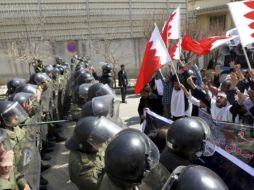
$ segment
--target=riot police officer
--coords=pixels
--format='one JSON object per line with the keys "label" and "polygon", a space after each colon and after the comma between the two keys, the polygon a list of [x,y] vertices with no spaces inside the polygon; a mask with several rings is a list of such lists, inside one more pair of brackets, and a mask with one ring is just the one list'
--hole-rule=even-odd
{"label": "riot police officer", "polygon": [[108,116],[109,118],[112,117],[113,111],[113,96],[109,95],[105,95],[103,96],[95,97],[91,100],[85,103],[85,104],[82,109],[82,115],[83,117],[92,116],[103,116],[107,117]]}
{"label": "riot police officer", "polygon": [[28,115],[18,102],[2,101],[0,101],[0,122],[1,128],[4,128],[10,139],[10,143],[11,147],[14,151],[15,159],[15,166],[17,169],[18,183],[19,189],[30,190],[30,188],[27,182],[24,178],[23,175],[22,166],[22,162],[24,159],[25,154],[22,154],[22,146],[20,142],[25,138],[25,130],[20,128],[18,125],[23,122],[28,118]]}
{"label": "riot police officer", "polygon": [[69,173],[71,181],[78,186],[79,189],[93,190],[97,188],[99,179],[103,175],[104,161],[104,153],[105,149],[103,145],[108,139],[112,137],[122,129],[113,123],[109,120],[104,117],[87,117],[80,120],[75,127],[74,132],[71,138],[66,141],[66,147],[71,151],[69,157]]}
{"label": "riot police officer", "polygon": [[150,139],[143,133],[135,129],[130,128],[121,131],[115,136],[109,144],[106,149],[105,156],[105,169],[106,173],[103,178],[100,184],[99,190],[121,190],[138,189],[138,186],[142,181],[149,171],[157,166],[159,162],[159,151]]}
{"label": "riot police officer", "polygon": [[214,152],[214,148],[213,144],[208,140],[211,138],[211,134],[210,129],[207,123],[201,119],[194,117],[189,118],[183,118],[175,121],[170,128],[167,133],[167,146],[162,153],[160,158],[160,162],[167,168],[170,173],[177,167],[181,165],[186,166],[190,164],[196,159],[203,155],[207,156],[211,156]]}
{"label": "riot police officer", "polygon": [[211,170],[205,167],[201,166],[189,165],[191,166],[180,166],[175,169],[163,187],[162,190],[190,190],[188,189],[195,190],[228,190],[228,188],[221,178],[215,173]]}
{"label": "riot police officer", "polygon": [[112,68],[107,62],[106,64],[102,66],[102,74],[100,82],[104,84],[108,84],[112,89],[113,87],[113,83],[112,72]]}
{"label": "riot police officer", "polygon": [[112,89],[106,84],[98,83],[93,84],[89,89],[88,92],[88,100],[92,100],[92,98],[99,96],[101,96],[109,94],[113,96],[115,95]]}
{"label": "riot police officer", "polygon": [[8,80],[7,87],[7,93],[6,91],[7,98],[8,100],[12,100],[12,99],[15,94],[16,89],[21,86],[23,86],[26,82],[26,80],[21,78],[15,78],[13,79],[9,81]]}

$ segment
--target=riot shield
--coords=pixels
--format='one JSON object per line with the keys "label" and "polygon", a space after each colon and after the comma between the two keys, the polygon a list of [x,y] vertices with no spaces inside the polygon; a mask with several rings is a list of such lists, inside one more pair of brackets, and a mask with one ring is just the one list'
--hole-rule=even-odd
{"label": "riot shield", "polygon": [[[39,133],[40,127],[36,125],[27,125],[26,128],[27,130],[26,137],[20,142],[22,151],[21,152],[21,158],[20,162],[22,171],[32,190],[33,189],[39,189],[40,182],[41,162],[40,152],[38,144],[39,142]],[[32,124],[37,122],[38,120],[38,115],[36,115],[30,119],[26,124]]]}
{"label": "riot shield", "polygon": [[114,99],[112,106],[113,105],[112,111],[110,117],[111,115],[112,121],[113,121],[120,126],[124,128],[126,127],[123,122],[121,118],[119,116],[119,110],[120,104],[120,100],[119,100],[115,98]]}

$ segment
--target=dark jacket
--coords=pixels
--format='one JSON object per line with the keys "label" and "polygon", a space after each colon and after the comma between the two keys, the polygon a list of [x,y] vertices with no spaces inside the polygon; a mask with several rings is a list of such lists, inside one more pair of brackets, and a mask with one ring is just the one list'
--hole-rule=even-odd
{"label": "dark jacket", "polygon": [[[139,116],[143,115],[143,112],[144,108],[148,108],[152,111],[160,115],[163,115],[163,109],[161,101],[158,97],[158,96],[152,93],[147,97],[146,98],[142,97],[141,97],[139,104],[138,109]],[[142,119],[141,122],[143,121]]]}
{"label": "dark jacket", "polygon": [[118,73],[119,86],[127,86],[128,84],[127,74],[125,70],[120,70]]}

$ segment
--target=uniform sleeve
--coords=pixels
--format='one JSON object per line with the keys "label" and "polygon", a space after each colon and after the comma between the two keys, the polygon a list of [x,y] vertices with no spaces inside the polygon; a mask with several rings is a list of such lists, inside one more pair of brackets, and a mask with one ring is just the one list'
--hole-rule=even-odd
{"label": "uniform sleeve", "polygon": [[95,190],[97,188],[98,180],[98,175],[96,169],[94,165],[88,161],[83,161],[85,160],[83,157],[82,161],[80,157],[76,155],[77,156],[74,156],[70,157],[70,167],[69,165],[70,171],[70,177],[71,181],[79,187],[79,189],[91,190]]}
{"label": "uniform sleeve", "polygon": [[18,186],[18,188],[23,190],[26,184],[28,184],[26,180],[27,179],[25,179],[23,174],[19,172],[15,169],[15,174],[16,182]]}

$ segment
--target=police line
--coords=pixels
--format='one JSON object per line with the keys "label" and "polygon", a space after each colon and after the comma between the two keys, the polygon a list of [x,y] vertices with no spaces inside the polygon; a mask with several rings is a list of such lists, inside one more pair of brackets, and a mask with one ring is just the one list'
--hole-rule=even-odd
{"label": "police line", "polygon": [[[143,123],[142,127],[142,131],[147,134],[151,131],[162,127],[170,127],[170,126],[173,122],[172,120],[168,119],[157,114],[148,109],[145,109],[145,113],[146,117],[145,121]],[[220,144],[216,143],[215,151],[225,158],[230,161],[237,166],[249,174],[254,177],[254,168],[247,164],[245,160],[244,161],[226,151],[223,146],[221,148]],[[213,129],[211,129],[212,133],[214,130],[211,125],[210,123],[214,123],[214,121],[210,121],[212,122],[208,122],[209,126]],[[215,134],[215,141],[216,139],[216,134],[213,133],[214,136]],[[242,125],[238,125],[242,127],[244,126]],[[233,136],[236,137],[237,137],[237,135]],[[207,121],[207,117],[205,120]],[[232,123],[232,124],[236,125],[233,123]],[[254,152],[253,149],[252,152]],[[252,157],[251,157],[252,159],[254,158]],[[223,123],[225,122],[220,122]],[[226,123],[229,124],[231,123]]]}

